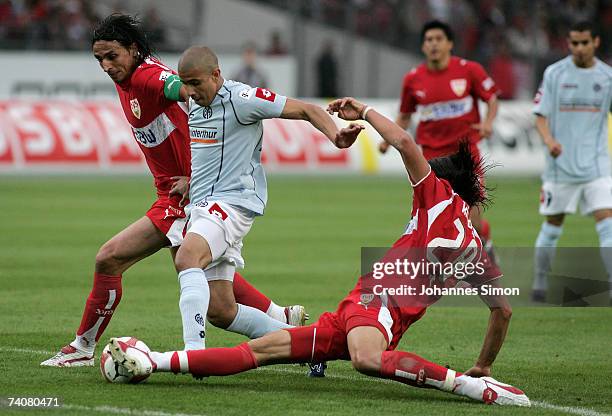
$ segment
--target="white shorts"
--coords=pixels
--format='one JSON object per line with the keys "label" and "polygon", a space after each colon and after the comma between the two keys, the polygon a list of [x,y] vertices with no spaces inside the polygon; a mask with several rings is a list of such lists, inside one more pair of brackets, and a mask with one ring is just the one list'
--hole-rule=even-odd
{"label": "white shorts", "polygon": [[544,182],[542,187],[540,201],[540,207],[539,211],[541,215],[574,214],[579,204],[582,215],[588,215],[600,209],[608,209],[612,208],[612,176],[606,177],[601,177],[589,182],[579,183],[564,183]]}
{"label": "white shorts", "polygon": [[208,242],[212,255],[212,263],[204,270],[208,280],[233,280],[235,269],[244,267],[244,260],[241,255],[242,241],[250,229],[254,221],[255,215],[248,210],[218,201],[204,201],[193,205],[189,211],[189,221],[187,225],[187,233],[194,233],[200,235]]}

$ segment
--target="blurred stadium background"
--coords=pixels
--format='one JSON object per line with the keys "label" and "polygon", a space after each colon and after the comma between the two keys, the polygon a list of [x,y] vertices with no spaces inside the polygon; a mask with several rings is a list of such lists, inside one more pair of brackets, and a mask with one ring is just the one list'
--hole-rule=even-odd
{"label": "blurred stadium background", "polygon": [[[348,95],[370,99],[393,119],[398,109],[399,89],[403,74],[422,61],[418,37],[421,24],[433,18],[449,21],[456,33],[454,54],[481,62],[500,87],[503,101],[492,140],[481,143],[485,152],[500,165],[497,174],[536,176],[542,168],[542,146],[533,126],[529,105],[545,66],[567,54],[565,37],[568,26],[579,19],[592,19],[600,26],[603,39],[598,56],[609,63],[612,58],[612,2],[608,0],[545,0],[529,1],[479,0],[438,0],[416,1],[384,0],[262,0],[258,1],[220,0],[143,1],[87,0],[0,0],[0,71],[3,81],[0,85],[0,114],[4,126],[0,131],[0,171],[16,173],[61,171],[67,168],[91,172],[144,171],[143,160],[119,109],[113,85],[90,54],[90,30],[95,21],[115,11],[139,14],[165,63],[176,68],[180,52],[192,44],[207,44],[219,53],[223,75],[263,85],[283,95],[302,97],[330,97]],[[266,160],[269,172],[316,172],[320,171],[401,172],[398,156],[394,154],[380,158],[375,149],[377,137],[373,132],[349,153],[336,151],[311,129],[282,129],[282,123],[269,122],[281,128],[270,127],[266,135]]]}
{"label": "blurred stadium background", "polygon": [[[100,69],[90,50],[90,30],[95,21],[115,11],[139,14],[165,63],[175,69],[180,52],[191,44],[206,44],[218,52],[224,76],[231,78],[243,70],[245,58],[253,59],[260,81],[280,94],[301,97],[324,105],[331,96],[351,95],[366,99],[392,118],[397,115],[402,75],[422,60],[418,38],[421,24],[433,18],[449,21],[456,32],[455,54],[480,61],[502,89],[502,102],[491,139],[482,143],[483,151],[500,166],[494,170],[495,204],[487,213],[497,246],[532,247],[541,222],[537,210],[544,151],[532,123],[531,100],[545,66],[566,55],[565,36],[567,27],[576,20],[593,19],[603,31],[599,58],[612,62],[612,1],[608,0],[259,0],[149,0],[0,0],[0,222],[0,351],[7,360],[0,360],[0,393],[61,396],[68,405],[61,414],[103,413],[172,415],[176,412],[216,414],[346,414],[381,410],[372,403],[381,398],[394,405],[384,409],[386,414],[405,413],[404,393],[412,399],[410,410],[423,414],[446,414],[457,401],[388,384],[357,385],[348,363],[332,365],[330,382],[312,383],[293,367],[205,383],[206,389],[189,378],[160,377],[141,390],[109,385],[102,396],[99,392],[101,377],[89,368],[66,372],[38,368],[38,363],[71,338],[90,287],[94,256],[101,243],[143,214],[153,200],[154,190],[142,157],[120,108],[112,82]],[[312,316],[333,308],[351,286],[359,270],[359,247],[389,245],[408,220],[410,193],[397,152],[378,155],[376,134],[369,128],[350,151],[338,151],[305,123],[268,120],[263,152],[270,178],[270,207],[245,242],[246,276],[276,301],[306,304]],[[539,412],[599,415],[612,411],[610,388],[610,309],[522,309],[517,312],[496,369],[505,381],[521,386],[539,402]],[[155,349],[174,349],[181,343],[176,277],[167,253],[159,253],[131,268],[124,280],[124,300],[105,335],[140,335]],[[457,368],[468,368],[478,353],[488,313],[486,308],[435,308],[407,336],[402,347]],[[574,217],[568,221],[560,245],[598,247],[592,219]],[[213,346],[232,345],[243,338],[211,328]],[[452,414],[472,414],[476,409],[461,401]],[[496,409],[494,413],[519,414],[516,409]],[[189,400],[173,391],[178,384]]]}

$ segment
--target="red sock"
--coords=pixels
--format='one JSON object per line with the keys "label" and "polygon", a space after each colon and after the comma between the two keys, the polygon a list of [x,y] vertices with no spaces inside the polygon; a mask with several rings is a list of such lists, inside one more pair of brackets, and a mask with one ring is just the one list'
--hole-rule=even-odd
{"label": "red sock", "polygon": [[486,241],[490,240],[491,234],[490,228],[490,224],[487,220],[483,219],[482,218],[480,224],[480,228],[478,231],[479,234],[482,239]]}
{"label": "red sock", "polygon": [[237,271],[234,275],[233,286],[233,290],[236,301],[238,303],[255,308],[265,313],[267,313],[272,300],[260,292],[240,275]]}
{"label": "red sock", "polygon": [[122,296],[121,275],[115,276],[94,273],[94,281],[92,290],[87,300],[80,325],[76,334],[82,337],[86,343],[93,341],[97,342],[110,321],[115,310]]}
{"label": "red sock", "polygon": [[[194,350],[186,351],[189,372],[195,376],[222,376],[235,374],[256,368],[258,365],[254,355],[247,342],[231,348],[212,348],[201,350]],[[180,372],[180,358],[179,354],[184,352],[175,352],[171,359],[171,370],[176,373]]]}
{"label": "red sock", "polygon": [[[380,375],[384,378],[390,379],[417,387],[431,388],[435,388],[443,390],[452,390],[454,382],[453,371],[434,363],[430,362],[415,354],[401,351],[385,351],[382,354]],[[462,374],[458,372],[454,375],[457,377]],[[445,380],[450,386],[445,386]],[[447,381],[447,374],[449,376]]]}

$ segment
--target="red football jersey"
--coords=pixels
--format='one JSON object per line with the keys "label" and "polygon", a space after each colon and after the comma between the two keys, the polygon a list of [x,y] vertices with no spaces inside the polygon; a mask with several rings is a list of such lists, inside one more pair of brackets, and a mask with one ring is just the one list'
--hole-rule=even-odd
{"label": "red football jersey", "polygon": [[449,153],[456,151],[460,140],[466,138],[472,143],[476,143],[481,139],[478,131],[470,126],[480,122],[480,117],[478,109],[478,98],[487,101],[498,92],[494,82],[487,74],[481,65],[475,62],[452,56],[446,69],[439,71],[429,70],[425,62],[406,74],[403,81],[400,110],[401,114],[419,112],[420,119],[416,132],[416,141],[425,148],[438,149],[448,149]]}
{"label": "red football jersey", "polygon": [[447,181],[436,177],[435,172],[431,172],[414,186],[412,218],[404,233],[380,261],[391,264],[397,259],[409,258],[412,262],[445,263],[482,263],[482,269],[460,279],[457,275],[442,275],[434,276],[427,273],[421,273],[414,279],[402,279],[398,283],[394,282],[395,276],[386,277],[387,281],[374,279],[371,272],[361,278],[348,297],[352,302],[364,304],[369,301],[371,306],[379,306],[381,301],[372,295],[374,285],[381,284],[385,287],[398,287],[400,283],[408,283],[416,288],[416,295],[387,296],[386,304],[393,322],[392,333],[398,337],[417,319],[421,317],[427,307],[439,300],[440,296],[421,295],[422,286],[444,288],[456,287],[460,280],[473,287],[477,287],[502,275],[498,267],[489,261],[480,239],[469,218],[469,206],[453,190]]}
{"label": "red football jersey", "polygon": [[124,113],[131,127],[135,138],[144,154],[148,166],[154,177],[158,195],[167,195],[172,185],[171,176],[190,176],[190,154],[187,113],[179,103],[166,98],[163,91],[166,78],[175,72],[154,58],[147,58],[133,73],[129,79],[116,86]]}

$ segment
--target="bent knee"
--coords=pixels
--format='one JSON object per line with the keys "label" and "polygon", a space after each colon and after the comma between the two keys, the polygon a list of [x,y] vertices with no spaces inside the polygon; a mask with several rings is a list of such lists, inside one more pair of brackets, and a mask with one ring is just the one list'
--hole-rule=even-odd
{"label": "bent knee", "polygon": [[122,255],[117,244],[111,242],[107,242],[100,248],[96,256],[95,261],[96,271],[107,274],[115,274],[116,270],[121,268],[124,262],[123,256]]}
{"label": "bent knee", "polygon": [[351,361],[354,369],[364,374],[371,375],[375,375],[379,374],[381,365],[381,352],[362,351],[356,350],[351,357]]}
{"label": "bent knee", "polygon": [[192,268],[200,268],[204,269],[211,263],[212,259],[209,254],[202,255],[202,254],[186,248],[181,247],[176,254],[174,262],[175,263],[175,267],[178,272]]}
{"label": "bent knee", "polygon": [[551,215],[547,216],[546,221],[548,223],[554,226],[555,226],[559,227],[563,225],[565,214],[558,214],[554,215]]}
{"label": "bent knee", "polygon": [[235,303],[217,302],[211,302],[207,314],[207,318],[210,323],[215,326],[224,329],[230,326],[234,320],[236,316],[237,311],[237,307]]}

